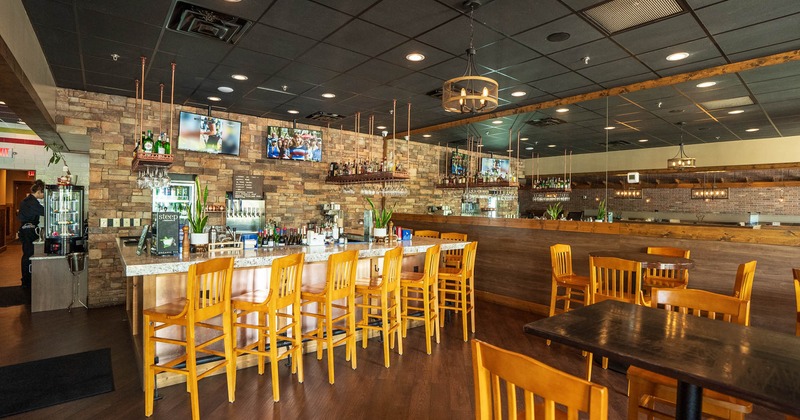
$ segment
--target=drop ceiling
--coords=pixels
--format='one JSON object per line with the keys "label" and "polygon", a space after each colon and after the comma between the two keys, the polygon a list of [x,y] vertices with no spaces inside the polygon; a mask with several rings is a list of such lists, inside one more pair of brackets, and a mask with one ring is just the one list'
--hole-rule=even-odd
{"label": "drop ceiling", "polygon": [[[377,124],[392,128],[392,100],[397,99],[397,137],[404,135],[407,128],[407,103],[412,103],[411,129],[421,131],[468,116],[443,112],[439,100],[426,94],[441,87],[444,80],[461,75],[466,67],[465,51],[469,38],[469,13],[459,0],[241,0],[189,0],[192,4],[250,21],[235,44],[167,29],[176,0],[22,0],[58,87],[134,97],[135,79],[140,77],[140,56],[146,56],[146,99],[158,100],[158,83],[169,83],[171,61],[176,63],[175,93],[176,103],[210,108],[213,113],[229,112],[320,125],[305,117],[317,112],[340,114],[347,117],[330,125],[353,131],[356,112],[361,112],[362,132],[368,131],[366,115],[375,114]],[[683,12],[630,29],[607,33],[583,12],[605,1],[587,0],[485,0],[475,12],[474,37],[479,71],[501,83],[499,111],[774,54],[800,48],[800,2],[793,0],[678,0]],[[567,149],[577,154],[606,151],[606,137],[616,150],[800,135],[800,61],[710,78],[716,85],[699,89],[695,81],[570,105],[564,114],[548,109],[500,118],[500,125],[486,121],[413,135],[411,140],[434,144],[464,145],[468,135],[481,136],[485,151],[505,154],[510,134],[515,155],[519,135],[521,154],[560,155]],[[559,118],[565,123],[540,127],[529,123],[548,118]],[[690,56],[682,61],[666,61],[667,54],[685,50]],[[647,1],[615,0],[630,8],[644,7]],[[404,57],[413,51],[426,55],[422,62],[410,62]],[[566,41],[550,42],[547,36],[561,32],[570,34]],[[735,100],[750,104],[733,107],[711,101]],[[231,74],[247,74],[247,81],[232,80]],[[234,88],[229,94],[218,91],[220,85]],[[510,96],[513,91],[527,92],[523,97]],[[331,100],[320,96],[327,92],[337,95]],[[208,96],[220,97],[222,101],[210,103]],[[729,114],[735,108],[745,112]]]}

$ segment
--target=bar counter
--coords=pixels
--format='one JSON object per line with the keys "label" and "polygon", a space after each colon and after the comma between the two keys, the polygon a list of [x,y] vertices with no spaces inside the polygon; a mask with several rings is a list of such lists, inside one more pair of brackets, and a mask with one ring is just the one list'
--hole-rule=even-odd
{"label": "bar counter", "polygon": [[467,233],[469,241],[479,241],[475,268],[476,298],[547,315],[551,288],[551,268],[549,247],[557,242],[572,246],[574,272],[581,275],[589,275],[589,253],[595,251],[626,252],[644,252],[648,246],[665,246],[689,249],[695,265],[689,272],[689,287],[732,295],[737,265],[753,260],[757,261],[751,306],[751,325],[794,335],[796,315],[791,267],[800,267],[800,226],[763,226],[759,228],[735,226],[717,226],[667,223],[627,222],[599,223],[594,222],[428,215],[394,213],[394,223],[405,228]]}
{"label": "bar counter", "polygon": [[[142,309],[153,307],[185,296],[185,283],[189,265],[217,257],[235,257],[232,287],[232,295],[236,296],[252,290],[268,288],[270,265],[274,259],[294,253],[306,252],[303,273],[303,284],[324,284],[327,258],[332,254],[354,249],[359,251],[358,277],[362,278],[379,274],[385,252],[397,246],[404,246],[403,270],[422,271],[424,263],[424,254],[429,247],[440,244],[443,251],[463,248],[467,242],[449,241],[426,238],[416,238],[408,241],[398,241],[391,243],[351,243],[342,245],[314,246],[288,246],[258,249],[214,251],[210,253],[193,253],[188,256],[153,256],[146,253],[136,255],[137,244],[125,245],[121,239],[117,239],[117,246],[127,281],[126,306],[140,373],[142,368]],[[158,386],[165,386],[185,380],[182,375],[160,374],[158,380]],[[158,344],[155,356],[171,358],[181,348]],[[251,366],[256,357],[241,356],[237,362],[239,368]],[[313,319],[303,318],[303,331],[313,328]],[[315,347],[307,347],[304,351],[314,351]]]}

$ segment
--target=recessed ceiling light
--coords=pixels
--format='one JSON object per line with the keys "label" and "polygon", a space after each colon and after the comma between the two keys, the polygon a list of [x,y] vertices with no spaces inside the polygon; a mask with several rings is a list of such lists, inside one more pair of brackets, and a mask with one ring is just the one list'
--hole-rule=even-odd
{"label": "recessed ceiling light", "polygon": [[493,123],[492,124],[498,125],[496,124],[501,124],[504,122],[501,120],[495,120],[491,122]]}
{"label": "recessed ceiling light", "polygon": [[704,88],[713,86],[717,84],[717,83],[713,81],[709,81],[707,82],[703,82],[696,85],[696,87],[700,88]]}
{"label": "recessed ceiling light", "polygon": [[411,53],[406,56],[407,61],[417,62],[422,61],[426,58],[423,54],[419,53]]}
{"label": "recessed ceiling light", "polygon": [[672,61],[679,61],[684,59],[688,57],[690,54],[686,52],[677,52],[679,53],[674,53],[667,56],[665,60]]}
{"label": "recessed ceiling light", "polygon": [[727,113],[733,115],[737,114],[740,114],[746,112],[743,110],[732,110]]}
{"label": "recessed ceiling light", "polygon": [[606,130],[612,130],[616,128],[615,126],[608,126],[603,128]]}
{"label": "recessed ceiling light", "polygon": [[386,126],[380,125],[375,127],[378,128],[376,129],[382,130],[386,129]]}
{"label": "recessed ceiling light", "polygon": [[643,143],[650,141],[647,139],[639,139],[638,142]]}
{"label": "recessed ceiling light", "polygon": [[556,109],[556,112],[560,113],[564,113],[569,111],[569,109],[567,108],[560,108]]}
{"label": "recessed ceiling light", "polygon": [[519,97],[524,96],[528,93],[527,92],[521,91],[516,91],[511,93],[511,96],[515,97]]}
{"label": "recessed ceiling light", "polygon": [[242,1],[240,0],[224,0],[227,2],[236,3]]}
{"label": "recessed ceiling light", "polygon": [[554,148],[557,146],[554,144],[550,144],[546,147],[550,148]]}
{"label": "recessed ceiling light", "polygon": [[0,105],[5,105],[7,104],[3,101],[0,101]]}
{"label": "recessed ceiling light", "polygon": [[241,74],[234,74],[230,77],[236,80],[243,81],[248,80],[248,76]]}
{"label": "recessed ceiling light", "polygon": [[749,128],[751,129],[747,129],[744,131],[749,132],[756,132],[760,130],[759,128]]}
{"label": "recessed ceiling light", "polygon": [[294,109],[286,111],[290,114],[299,114],[299,111],[297,110],[293,110]]}
{"label": "recessed ceiling light", "polygon": [[19,121],[18,119],[18,124],[25,125],[27,125],[24,121],[20,119]]}
{"label": "recessed ceiling light", "polygon": [[336,95],[332,93],[323,93],[321,96],[325,98],[335,98]]}
{"label": "recessed ceiling light", "polygon": [[534,147],[530,146],[528,147],[526,147],[525,150],[534,150]]}
{"label": "recessed ceiling light", "polygon": [[423,137],[425,138],[429,138],[433,136],[430,134],[424,134]]}
{"label": "recessed ceiling light", "polygon": [[530,139],[527,137],[524,137],[520,138],[520,141],[527,141]]}
{"label": "recessed ceiling light", "polygon": [[218,86],[218,91],[225,93],[229,93],[233,92],[233,88],[225,86],[220,86],[219,88]]}
{"label": "recessed ceiling light", "polygon": [[221,98],[219,97],[214,96],[211,96],[207,97],[208,100],[216,102],[221,101]]}

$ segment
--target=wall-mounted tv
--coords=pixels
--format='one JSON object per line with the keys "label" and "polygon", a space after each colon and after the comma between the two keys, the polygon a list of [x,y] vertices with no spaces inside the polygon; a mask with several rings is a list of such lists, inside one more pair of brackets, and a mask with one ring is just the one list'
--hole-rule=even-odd
{"label": "wall-mounted tv", "polygon": [[451,168],[450,173],[454,175],[465,175],[469,162],[469,156],[463,153],[458,152],[454,151],[451,156]]}
{"label": "wall-mounted tv", "polygon": [[181,111],[177,148],[181,150],[220,154],[239,155],[241,130],[241,122],[228,120]]}
{"label": "wall-mounted tv", "polygon": [[268,126],[268,132],[266,154],[266,158],[277,159],[296,160],[318,162],[322,162],[322,131],[318,130],[298,129],[283,127]]}
{"label": "wall-mounted tv", "polygon": [[510,174],[510,159],[502,159],[482,157],[481,160],[481,172],[489,175],[493,175],[499,178],[504,179],[508,179]]}

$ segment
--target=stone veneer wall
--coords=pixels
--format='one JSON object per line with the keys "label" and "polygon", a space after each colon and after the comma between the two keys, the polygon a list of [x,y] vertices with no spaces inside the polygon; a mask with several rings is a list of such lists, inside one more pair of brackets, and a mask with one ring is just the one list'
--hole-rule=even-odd
{"label": "stone veneer wall", "polygon": [[[99,227],[99,218],[140,218],[143,224],[151,222],[151,190],[136,188],[136,174],[131,173],[135,118],[135,99],[68,89],[58,89],[56,121],[60,132],[90,135],[88,216],[90,237],[89,264],[89,304],[96,307],[124,303],[126,281],[115,245],[117,236],[138,235],[140,228]],[[173,140],[175,159],[171,172],[199,175],[201,182],[209,185],[209,203],[223,203],[226,191],[232,190],[233,174],[263,175],[267,217],[274,219],[287,226],[298,226],[322,218],[321,204],[332,202],[341,204],[347,228],[357,228],[368,203],[359,195],[342,194],[340,186],[325,184],[329,162],[355,159],[354,132],[323,128],[323,163],[301,162],[265,159],[265,140],[268,126],[290,126],[288,122],[238,114],[214,113],[219,117],[243,122],[239,156],[212,155],[194,152],[177,151]],[[460,196],[449,190],[434,189],[434,185],[439,176],[439,153],[444,153],[441,148],[410,142],[410,181],[405,184],[411,193],[406,197],[387,198],[387,204],[402,212],[425,213],[428,205],[449,205],[456,213],[460,208]],[[145,129],[159,127],[157,102],[144,101]],[[381,139],[361,134],[359,142],[361,158],[365,156],[367,137],[373,142],[373,154],[380,150]],[[396,152],[405,163],[409,151],[405,141],[396,140]],[[173,131],[177,133],[177,115],[180,110],[205,114],[204,109],[176,106]],[[164,131],[168,131],[168,115],[164,115]],[[320,128],[301,125],[297,128]]]}

